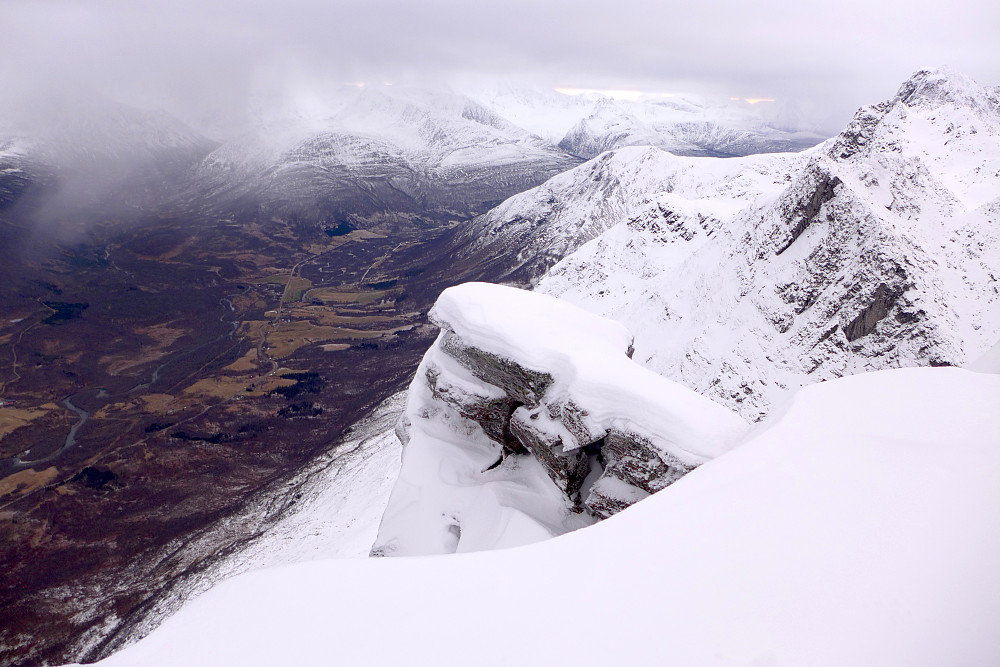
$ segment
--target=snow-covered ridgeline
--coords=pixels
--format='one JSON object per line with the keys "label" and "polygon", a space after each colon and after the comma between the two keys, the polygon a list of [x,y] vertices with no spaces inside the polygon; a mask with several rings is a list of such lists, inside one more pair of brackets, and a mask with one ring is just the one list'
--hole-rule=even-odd
{"label": "snow-covered ridgeline", "polygon": [[656,145],[689,154],[748,153],[803,147],[817,142],[820,137],[786,132],[766,124],[758,110],[723,108],[679,100],[627,101],[598,96],[578,98],[551,91],[509,90],[504,94],[466,95],[393,86],[342,89],[332,98],[269,117],[242,136],[225,143],[202,162],[197,179],[204,193],[222,201],[247,198],[345,201],[344,214],[367,214],[367,207],[389,204],[402,208],[446,208],[493,201],[522,190],[571,167],[605,148],[633,145]]}
{"label": "snow-covered ridgeline", "polygon": [[[559,538],[514,549],[433,558],[333,560],[260,571],[229,580],[189,604],[146,639],[101,663],[107,665],[246,667],[280,664],[322,665],[334,658],[345,664],[566,664],[640,664],[817,666],[878,665],[889,667],[997,664],[1000,654],[994,626],[1000,607],[1000,412],[1000,377],[949,368],[885,370],[803,388],[785,410],[760,425],[743,445],[705,464],[664,491],[592,527]],[[583,638],[579,623],[565,621],[567,610],[578,610],[596,632]],[[511,619],[527,619],[511,631]]]}
{"label": "snow-covered ridgeline", "polygon": [[927,70],[916,73],[890,101],[861,110],[842,135],[808,152],[721,160],[676,157],[655,149],[624,149],[603,155],[508,201],[470,224],[462,253],[495,255],[507,278],[536,284],[538,289],[624,323],[636,336],[637,362],[735,409],[748,419],[759,419],[791,389],[812,382],[886,367],[967,363],[1000,340],[1000,104],[995,93],[949,70]]}
{"label": "snow-covered ridgeline", "polygon": [[474,98],[516,124],[578,156],[588,158],[605,151],[630,146],[654,146],[682,155],[745,155],[755,153],[800,150],[820,142],[824,137],[809,130],[804,119],[795,117],[790,107],[780,104],[751,105],[741,99],[720,101],[694,95],[646,95],[633,99],[620,99],[593,92],[579,95],[568,95],[555,91],[509,86],[471,93]]}
{"label": "snow-covered ridgeline", "polygon": [[478,550],[512,546],[560,534],[612,514],[674,482],[695,467],[727,450],[748,428],[745,422],[730,411],[630,361],[631,335],[620,325],[538,293],[483,283],[468,283],[444,291],[429,315],[443,331],[421,363],[409,391],[402,436],[405,442],[402,468],[380,528],[374,552],[385,555],[405,555]]}
{"label": "snow-covered ridgeline", "polygon": [[670,193],[706,209],[704,219],[697,224],[710,234],[713,230],[704,226],[732,217],[745,208],[778,195],[788,184],[790,175],[807,163],[809,153],[764,155],[730,159],[681,158],[656,148],[632,147],[609,152],[546,181],[542,185],[511,198],[465,225],[459,238],[459,255],[495,264],[495,271],[502,279],[534,285],[556,262],[621,222],[639,217],[648,218],[655,231],[670,232],[670,224],[664,225],[657,218],[670,215],[670,202],[659,201]]}

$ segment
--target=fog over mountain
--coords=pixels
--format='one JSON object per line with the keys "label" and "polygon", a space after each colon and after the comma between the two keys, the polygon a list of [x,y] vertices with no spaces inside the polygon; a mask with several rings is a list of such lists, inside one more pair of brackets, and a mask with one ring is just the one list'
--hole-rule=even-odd
{"label": "fog over mountain", "polygon": [[625,0],[613,8],[595,1],[514,2],[326,2],[303,0],[282,3],[230,0],[129,3],[118,0],[87,0],[83,2],[7,0],[0,9],[0,77],[4,92],[0,106],[23,112],[32,98],[31,116],[37,118],[38,103],[60,112],[83,94],[110,95],[126,103],[162,107],[212,135],[235,131],[261,106],[305,102],[303,96],[326,84],[351,82],[459,85],[506,78],[541,86],[637,90],[655,93],[690,92],[794,102],[828,134],[838,131],[857,108],[924,65],[948,64],[980,80],[997,80],[1000,70],[993,37],[1000,13],[994,4],[965,0],[945,4],[891,1],[872,4],[854,0],[833,8],[776,0],[760,2],[654,3]]}

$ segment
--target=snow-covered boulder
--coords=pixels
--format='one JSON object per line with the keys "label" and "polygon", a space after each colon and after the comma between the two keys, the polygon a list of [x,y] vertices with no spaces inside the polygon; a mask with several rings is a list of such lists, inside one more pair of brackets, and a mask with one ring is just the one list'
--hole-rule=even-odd
{"label": "snow-covered boulder", "polygon": [[518,544],[559,534],[610,515],[659,490],[730,447],[748,427],[736,414],[632,362],[632,336],[623,326],[542,294],[486,283],[469,283],[445,290],[431,311],[430,319],[442,329],[438,339],[425,356],[410,387],[404,426],[403,467],[382,522],[374,553],[409,554],[475,550]]}

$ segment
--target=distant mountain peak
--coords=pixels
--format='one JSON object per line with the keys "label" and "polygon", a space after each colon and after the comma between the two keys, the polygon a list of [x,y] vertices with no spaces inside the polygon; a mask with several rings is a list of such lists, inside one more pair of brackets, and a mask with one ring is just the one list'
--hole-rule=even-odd
{"label": "distant mountain peak", "polygon": [[996,99],[991,99],[985,88],[963,74],[948,67],[920,69],[900,86],[895,99],[910,107],[935,107],[943,105],[970,106],[980,111],[993,107],[996,112]]}

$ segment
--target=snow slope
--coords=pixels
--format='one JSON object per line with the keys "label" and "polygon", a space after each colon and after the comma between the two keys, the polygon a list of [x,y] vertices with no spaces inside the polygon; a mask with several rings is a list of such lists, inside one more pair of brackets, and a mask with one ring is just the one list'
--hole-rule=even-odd
{"label": "snow slope", "polygon": [[1000,377],[955,369],[902,369],[861,375],[806,387],[737,449],[705,464],[664,491],[595,526],[537,544],[512,549],[429,558],[320,561],[256,572],[230,580],[195,600],[146,639],[99,664],[106,665],[203,665],[215,667],[287,664],[594,665],[628,664],[930,667],[997,664],[1000,654],[995,625],[1000,609],[1000,453]]}
{"label": "snow slope", "polygon": [[759,419],[791,388],[825,379],[887,367],[968,363],[1000,339],[1000,107],[997,94],[950,70],[919,71],[887,102],[862,109],[844,132],[822,145],[799,154],[760,155],[726,160],[677,157],[655,149],[623,149],[607,153],[503,203],[461,230],[456,257],[487,256],[493,272],[620,321],[635,333],[636,361],[738,411],[746,418]]}
{"label": "snow slope", "polygon": [[458,257],[475,258],[492,267],[492,272],[505,280],[535,284],[556,262],[617,224],[645,214],[656,215],[660,208],[658,199],[666,192],[706,205],[712,218],[733,213],[759,199],[777,194],[787,186],[789,175],[807,163],[809,153],[765,155],[728,159],[699,159],[679,157],[657,148],[633,147],[609,152],[555,177],[535,188],[513,197],[463,226],[456,242]]}

